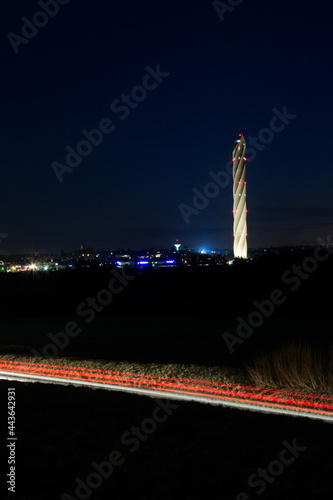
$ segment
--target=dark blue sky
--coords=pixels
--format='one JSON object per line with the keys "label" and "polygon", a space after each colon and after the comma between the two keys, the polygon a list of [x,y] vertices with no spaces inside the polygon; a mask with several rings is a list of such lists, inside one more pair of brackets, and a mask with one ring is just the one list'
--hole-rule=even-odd
{"label": "dark blue sky", "polygon": [[[181,202],[192,207],[193,187],[202,192],[211,178],[208,173],[224,170],[231,157],[235,137],[241,131],[248,141],[259,134],[267,144],[260,142],[254,159],[247,164],[248,247],[311,243],[331,233],[333,224],[331,136],[332,132],[332,55],[331,3],[307,4],[303,1],[271,0],[244,0],[221,20],[211,1],[196,0],[124,2],[72,0],[59,7],[59,12],[26,43],[19,43],[16,52],[7,36],[10,32],[22,36],[23,16],[31,21],[41,8],[37,2],[12,0],[3,7],[0,26],[2,61],[1,96],[1,201],[0,232],[9,234],[0,244],[0,253],[34,251],[36,241],[41,252],[71,251],[82,243],[97,248],[168,246],[178,237],[186,246],[232,247],[232,182],[228,184],[186,223],[179,209]],[[81,131],[95,129],[105,117],[112,121],[113,132],[103,135],[103,142],[92,150],[71,173],[64,173],[60,184],[51,165],[55,161],[65,164],[66,146],[74,148],[85,138]],[[110,107],[115,101],[141,85],[149,67],[156,70],[157,64],[166,75],[156,87],[153,77],[145,80],[151,91],[133,90],[139,101],[128,114],[112,111]],[[280,132],[267,132],[274,116],[273,109],[294,115]],[[36,16],[37,22],[43,24],[46,16]]]}

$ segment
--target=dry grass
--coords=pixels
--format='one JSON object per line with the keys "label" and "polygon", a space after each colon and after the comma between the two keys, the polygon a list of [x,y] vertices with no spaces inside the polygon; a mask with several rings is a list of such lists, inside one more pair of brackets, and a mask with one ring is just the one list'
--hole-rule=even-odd
{"label": "dry grass", "polygon": [[293,342],[284,345],[278,350],[270,354],[264,354],[257,357],[254,361],[252,365],[246,368],[253,384],[263,387],[272,388],[287,389],[333,395],[333,346],[323,347],[313,347],[305,343]]}
{"label": "dry grass", "polygon": [[106,360],[97,360],[77,358],[57,357],[59,358],[37,358],[31,355],[25,355],[20,353],[16,346],[12,346],[12,352],[5,352],[11,349],[3,348],[0,344],[0,361],[10,361],[23,362],[31,364],[53,364],[57,366],[73,366],[79,369],[84,368],[99,370],[111,370],[138,374],[159,377],[182,378],[189,379],[204,380],[212,382],[221,382],[227,384],[244,384],[248,383],[248,378],[243,369],[223,366],[211,366],[191,364],[169,363],[149,363]]}

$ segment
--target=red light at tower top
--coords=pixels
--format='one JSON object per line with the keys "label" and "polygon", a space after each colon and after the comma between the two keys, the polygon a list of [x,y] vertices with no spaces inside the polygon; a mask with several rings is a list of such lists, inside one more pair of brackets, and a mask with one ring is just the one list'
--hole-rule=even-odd
{"label": "red light at tower top", "polygon": [[240,133],[237,135],[240,137],[242,137],[242,134]]}

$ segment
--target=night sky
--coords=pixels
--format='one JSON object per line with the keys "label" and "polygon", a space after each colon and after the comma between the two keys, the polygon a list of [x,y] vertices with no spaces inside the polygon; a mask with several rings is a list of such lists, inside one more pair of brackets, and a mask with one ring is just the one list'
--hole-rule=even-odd
{"label": "night sky", "polygon": [[[226,171],[238,133],[243,133],[248,145],[259,134],[265,143],[258,141],[250,154],[247,169],[248,247],[315,244],[318,235],[326,240],[333,228],[333,175],[331,150],[332,124],[332,7],[330,2],[313,3],[295,0],[247,0],[230,2],[239,5],[219,15],[210,0],[153,1],[63,0],[58,12],[35,34],[24,28],[30,39],[7,38],[10,32],[22,37],[23,16],[30,21],[41,8],[37,1],[10,0],[3,5],[0,25],[2,62],[1,95],[1,193],[0,232],[9,236],[0,238],[0,253],[33,252],[37,244],[40,252],[71,252],[82,244],[97,249],[162,247],[169,248],[176,239],[191,247],[232,248],[232,181],[207,201],[207,206],[190,215],[186,224],[179,207],[181,203],[193,207],[194,187],[202,192],[212,179],[208,173]],[[86,155],[71,172],[64,172],[60,183],[52,166],[55,161],[66,166],[67,145],[76,150],[78,143],[87,139],[82,132],[98,128],[102,122],[108,132],[94,136],[101,143],[82,150]],[[284,122],[272,118],[285,110]],[[45,22],[45,15],[34,17],[40,25]]]}

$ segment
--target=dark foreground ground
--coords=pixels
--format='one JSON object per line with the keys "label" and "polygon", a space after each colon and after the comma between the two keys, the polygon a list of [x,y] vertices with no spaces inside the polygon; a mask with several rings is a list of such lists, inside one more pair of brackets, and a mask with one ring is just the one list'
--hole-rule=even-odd
{"label": "dark foreground ground", "polygon": [[[148,363],[193,363],[197,364],[243,366],[262,351],[275,349],[285,342],[297,339],[324,346],[332,340],[332,321],[330,285],[333,278],[333,258],[319,264],[314,272],[306,272],[309,258],[313,258],[313,248],[295,256],[291,253],[281,257],[270,255],[257,261],[235,263],[233,266],[162,269],[140,273],[130,269],[124,273],[127,283],[118,294],[113,294],[110,304],[102,305],[98,300],[107,301],[105,293],[112,275],[107,269],[9,275],[0,275],[0,353],[14,352],[30,354],[34,349],[46,357],[60,356]],[[230,346],[222,334],[238,335],[239,321],[248,324],[246,337]],[[77,334],[64,340],[63,334],[69,322],[74,323]],[[281,297],[278,304],[272,304],[272,295]],[[97,301],[96,311],[88,303],[89,299]],[[266,315],[259,312],[257,303],[266,309]],[[292,268],[299,265],[299,277]]]}
{"label": "dark foreground ground", "polygon": [[[332,498],[331,476],[333,465],[332,449],[333,437],[331,424],[305,419],[256,413],[198,404],[174,402],[165,421],[150,427],[146,419],[151,418],[157,405],[154,399],[114,392],[35,384],[0,382],[0,397],[2,408],[6,403],[8,386],[16,386],[17,433],[16,454],[16,494],[8,493],[4,487],[6,465],[6,415],[1,411],[1,498],[15,498],[19,500],[54,500],[63,498],[120,499],[166,499],[175,498],[198,499],[243,499],[247,498],[288,499],[319,499]],[[95,478],[99,486],[79,496],[75,495],[76,477],[86,482],[91,473],[96,471],[92,464],[109,460],[110,453],[116,449],[121,453],[121,462],[106,479]],[[284,442],[300,447],[294,460],[289,452],[282,456],[293,463],[282,465],[277,462],[282,451],[286,446]],[[253,476],[253,486],[248,485],[250,475],[257,475],[259,468],[270,470],[267,481],[258,484],[258,478]],[[132,426],[139,427],[142,433],[140,438],[133,437]],[[158,417],[163,418],[167,414],[161,409]],[[250,497],[238,495],[246,491]],[[63,492],[71,496],[62,497]]]}
{"label": "dark foreground ground", "polygon": [[[130,436],[132,426],[144,426],[150,432],[149,421],[156,407],[156,402],[149,398],[106,391],[44,385],[0,382],[1,456],[1,498],[15,498],[19,500],[59,500],[64,492],[72,496],[62,498],[121,499],[167,499],[177,497],[189,499],[248,499],[243,490],[252,498],[285,499],[323,499],[332,497],[331,475],[333,463],[332,453],[333,437],[331,425],[319,421],[263,414],[184,402],[146,438],[146,433],[141,441]],[[227,366],[240,371],[258,354],[276,349],[287,341],[300,340],[324,347],[332,342],[332,322],[330,285],[333,277],[332,259],[320,263],[318,269],[307,277],[296,280],[291,270],[294,263],[303,267],[305,258],[314,252],[310,249],[302,255],[270,256],[260,261],[219,268],[173,269],[138,275],[89,323],[76,312],[78,306],[107,286],[111,276],[103,271],[0,276],[0,352],[29,355],[34,348],[40,352],[51,342],[49,335],[62,332],[69,321],[77,322],[81,334],[69,339],[65,347],[58,349],[57,355],[63,357],[108,360],[118,362],[199,364],[205,366]],[[222,335],[227,331],[236,335],[239,316],[246,321],[255,309],[254,300],[262,302],[276,289],[280,290],[285,300],[231,353]],[[14,385],[16,389],[17,421],[17,494],[7,494],[4,485],[7,472],[6,423],[7,388]],[[123,461],[100,486],[79,496],[75,494],[76,478],[86,479],[94,470],[92,463],[107,460],[112,450],[119,450]],[[277,462],[281,453],[291,462],[290,453],[284,454],[285,442],[292,444],[295,439],[298,446],[306,447],[293,462],[283,466]],[[261,483],[253,476],[253,487],[247,484],[248,478],[260,469],[270,469],[268,479]],[[289,272],[286,280],[281,279],[285,272]]]}

